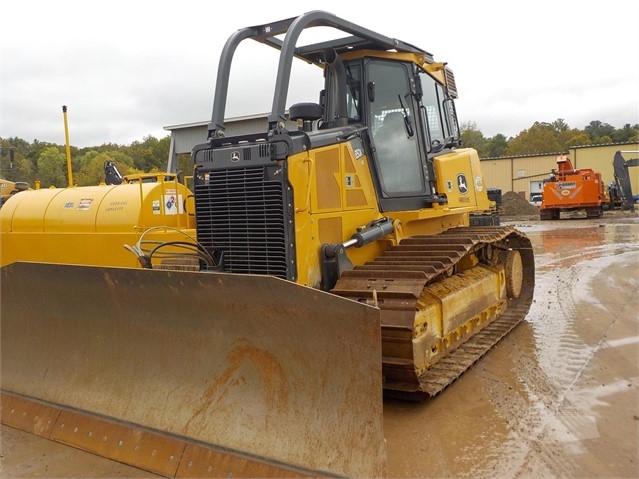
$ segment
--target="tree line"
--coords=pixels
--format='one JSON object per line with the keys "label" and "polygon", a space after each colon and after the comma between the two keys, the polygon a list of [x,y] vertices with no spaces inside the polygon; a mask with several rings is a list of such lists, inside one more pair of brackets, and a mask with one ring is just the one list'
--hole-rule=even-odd
{"label": "tree line", "polygon": [[551,123],[543,122],[535,122],[529,129],[521,131],[516,137],[506,138],[503,134],[498,134],[491,138],[486,138],[473,121],[461,125],[462,146],[477,149],[480,158],[492,158],[508,156],[535,155],[563,152],[567,152],[571,147],[601,144],[638,142],[639,138],[639,124],[625,124],[621,129],[599,121],[592,121],[582,130],[570,128],[563,119],[558,119]]}
{"label": "tree line", "polygon": [[[150,135],[139,141],[135,141],[128,145],[122,145],[107,143],[100,146],[81,148],[70,146],[73,184],[79,186],[97,185],[105,180],[104,166],[107,161],[113,161],[122,175],[161,171],[166,171],[170,145],[170,136],[158,139]],[[66,146],[35,140],[31,143],[19,138],[9,138],[0,141],[0,176],[11,181],[24,181],[33,186],[37,180],[44,189],[51,186],[64,187],[69,185],[67,163]]]}
{"label": "tree line", "polygon": [[[599,121],[593,121],[582,130],[570,128],[562,118],[550,123],[536,122],[528,129],[521,132],[516,137],[506,138],[502,133],[487,139],[474,122],[461,124],[462,146],[477,149],[480,158],[490,158],[506,156],[535,155],[567,151],[570,147],[599,144],[639,142],[639,124],[626,124],[620,129]],[[170,145],[170,136],[159,139],[149,135],[128,145],[120,145],[109,143],[100,146],[80,148],[70,146],[73,184],[80,186],[96,185],[104,181],[104,164],[108,161],[114,162],[122,175],[166,170]],[[68,185],[66,146],[35,140],[31,143],[17,137],[0,140],[0,176],[11,181],[24,181],[33,186],[37,180],[41,187],[64,187]],[[190,167],[190,158],[180,158],[179,165],[186,173]]]}

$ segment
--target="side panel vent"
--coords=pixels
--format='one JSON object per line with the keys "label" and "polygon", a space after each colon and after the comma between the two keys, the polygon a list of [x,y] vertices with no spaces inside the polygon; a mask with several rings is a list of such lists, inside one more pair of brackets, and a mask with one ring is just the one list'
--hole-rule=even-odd
{"label": "side panel vent", "polygon": [[270,144],[263,144],[259,146],[259,154],[260,158],[269,158],[270,156]]}
{"label": "side panel vent", "polygon": [[455,81],[454,75],[451,69],[445,66],[444,70],[447,88],[450,96],[454,99],[458,98],[458,93]]}

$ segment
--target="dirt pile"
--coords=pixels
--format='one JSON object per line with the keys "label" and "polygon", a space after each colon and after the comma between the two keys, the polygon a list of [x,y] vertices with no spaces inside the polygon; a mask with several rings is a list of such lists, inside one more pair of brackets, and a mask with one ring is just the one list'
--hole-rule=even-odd
{"label": "dirt pile", "polygon": [[513,191],[509,191],[502,196],[502,208],[501,215],[508,217],[524,217],[534,215],[539,215],[539,208],[531,204],[523,197],[519,194]]}

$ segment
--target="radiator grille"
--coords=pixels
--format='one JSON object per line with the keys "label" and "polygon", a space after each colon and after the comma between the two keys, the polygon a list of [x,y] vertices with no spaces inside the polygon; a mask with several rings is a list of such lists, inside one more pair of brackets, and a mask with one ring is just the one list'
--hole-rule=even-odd
{"label": "radiator grille", "polygon": [[[209,173],[208,181],[195,186],[197,229],[198,240],[206,249],[224,251],[224,271],[239,273],[272,275],[286,279],[291,279],[288,266],[287,249],[290,245],[287,230],[287,191],[281,167],[259,166],[246,168],[216,170]],[[279,175],[273,170],[279,169]]]}

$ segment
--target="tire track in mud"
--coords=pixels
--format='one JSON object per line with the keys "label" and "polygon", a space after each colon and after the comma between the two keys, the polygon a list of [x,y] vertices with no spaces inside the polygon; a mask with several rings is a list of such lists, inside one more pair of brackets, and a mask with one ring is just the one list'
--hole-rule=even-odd
{"label": "tire track in mud", "polygon": [[[492,386],[497,409],[511,425],[512,435],[502,451],[509,457],[497,466],[500,477],[569,476],[580,467],[575,460],[577,454],[584,452],[583,440],[597,438],[599,434],[593,410],[593,398],[574,387],[595,355],[603,346],[609,331],[616,321],[615,315],[593,300],[591,288],[596,275],[607,266],[621,260],[624,251],[636,251],[637,247],[620,248],[616,245],[604,245],[590,248],[578,254],[568,256],[540,255],[537,268],[535,301],[523,326],[530,325],[532,341],[526,342],[517,337],[525,328],[519,327],[511,340],[524,347],[516,357],[517,383],[513,390],[503,384]],[[599,330],[594,338],[584,335],[577,323],[586,316],[598,314]]]}

